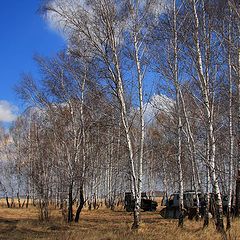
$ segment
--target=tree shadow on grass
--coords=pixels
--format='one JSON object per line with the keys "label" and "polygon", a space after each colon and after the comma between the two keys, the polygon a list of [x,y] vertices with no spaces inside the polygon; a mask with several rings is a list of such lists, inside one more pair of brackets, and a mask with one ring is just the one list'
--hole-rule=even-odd
{"label": "tree shadow on grass", "polygon": [[15,230],[17,227],[17,223],[20,221],[16,220],[11,220],[0,218],[0,234],[3,234],[8,233]]}
{"label": "tree shadow on grass", "polygon": [[14,240],[31,239],[39,239],[47,236],[48,234],[44,231],[38,231],[26,229],[19,229],[15,228],[15,229],[10,228],[5,231],[0,233],[0,239],[3,240],[10,240],[8,239]]}
{"label": "tree shadow on grass", "polygon": [[3,240],[12,240],[33,239],[40,239],[53,236],[55,232],[59,231],[63,231],[63,229],[59,227],[60,228],[58,228],[50,222],[51,223],[41,223],[36,219],[28,219],[24,220],[8,219],[0,218],[0,239]]}

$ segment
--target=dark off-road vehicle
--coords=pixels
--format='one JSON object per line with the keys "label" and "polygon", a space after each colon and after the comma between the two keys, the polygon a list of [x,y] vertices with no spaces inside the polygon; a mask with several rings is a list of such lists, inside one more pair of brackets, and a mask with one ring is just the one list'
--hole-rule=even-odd
{"label": "dark off-road vehicle", "polygon": [[[142,192],[141,197],[141,209],[145,211],[156,211],[157,205],[158,205],[157,202],[152,200],[148,198],[145,192]],[[125,207],[126,211],[130,212],[134,211],[134,201],[133,194],[130,192],[126,192],[125,195]]]}
{"label": "dark off-road vehicle", "polygon": [[[180,215],[179,208],[179,193],[172,193],[168,199],[165,195],[165,197],[163,200],[162,206],[167,206],[160,211],[160,215],[165,218],[179,218],[179,213]],[[183,205],[184,216],[189,215],[187,216],[191,219],[195,216],[196,212],[197,204],[196,199],[196,195],[194,191],[185,191],[183,194],[183,201],[184,207]],[[202,197],[200,192],[198,192],[199,201],[201,202],[202,201]]]}
{"label": "dark off-road vehicle", "polygon": [[[179,193],[173,193],[175,194],[171,194],[169,198],[165,196],[163,200],[162,205],[166,207],[160,211],[160,215],[164,218],[178,218],[179,216]],[[189,215],[188,216],[189,219],[193,219],[196,215],[197,203],[196,199],[196,195],[194,191],[185,191],[183,195],[183,199],[185,215]],[[206,194],[202,194],[198,191],[199,204],[198,208],[199,206],[200,215],[203,216],[204,214],[205,209],[206,205]],[[210,192],[209,212],[213,215],[215,214],[215,201],[214,194]],[[223,213],[227,215],[228,203],[228,195],[223,195],[222,198]],[[231,213],[234,213],[234,209],[235,207],[232,199],[232,206]]]}

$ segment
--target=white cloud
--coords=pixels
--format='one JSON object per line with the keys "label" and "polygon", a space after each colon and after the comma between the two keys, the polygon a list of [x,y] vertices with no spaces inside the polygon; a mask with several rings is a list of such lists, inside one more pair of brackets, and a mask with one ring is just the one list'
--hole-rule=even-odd
{"label": "white cloud", "polygon": [[15,120],[17,116],[16,113],[18,109],[15,105],[10,104],[8,101],[4,100],[0,100],[0,122],[11,122]]}
{"label": "white cloud", "polygon": [[[91,33],[91,37],[96,37],[95,41],[98,41],[99,34],[101,34],[101,31],[99,31],[100,26],[96,27],[96,23],[97,25],[102,22],[102,18],[99,14],[99,11],[95,8],[96,3],[88,0],[52,0],[47,4],[50,10],[45,13],[46,20],[51,29],[57,30],[66,41],[68,41],[68,37],[71,37],[77,29],[79,39],[83,39],[85,38],[84,34],[80,34],[79,27],[86,25],[86,21],[87,23],[88,29]],[[148,11],[148,14],[155,18],[157,20],[160,15],[168,9],[169,5],[168,0],[150,0],[144,0],[140,1],[140,11]],[[114,25],[115,37],[122,38],[122,33],[126,31],[126,29],[130,27],[132,21],[130,15],[126,18],[119,17],[119,23]],[[111,2],[114,4],[120,15],[125,8],[127,1],[120,1],[116,0]],[[121,44],[123,39],[118,39],[119,43]],[[95,31],[97,31],[97,36],[95,36]],[[104,2],[102,0],[102,5]],[[125,28],[125,31],[122,30]],[[103,38],[106,36],[102,36]]]}
{"label": "white cloud", "polygon": [[46,12],[46,15],[45,15],[47,22],[52,29],[57,31],[61,33],[61,34],[64,38],[67,37],[63,35],[66,35],[71,34],[72,31],[75,27],[73,23],[71,22],[70,18],[76,18],[80,17],[78,12],[81,10],[87,14],[86,17],[92,13],[92,10],[87,3],[87,0],[50,0],[47,6],[51,9],[57,10],[55,11],[51,10]]}

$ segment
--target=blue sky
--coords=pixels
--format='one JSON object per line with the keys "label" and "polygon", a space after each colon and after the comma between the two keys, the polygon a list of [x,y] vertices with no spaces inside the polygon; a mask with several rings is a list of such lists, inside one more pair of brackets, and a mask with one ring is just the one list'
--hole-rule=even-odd
{"label": "blue sky", "polygon": [[38,71],[35,63],[33,60],[33,55],[38,54],[46,56],[52,56],[59,50],[64,47],[64,42],[60,35],[51,29],[37,11],[42,0],[9,0],[1,2],[0,27],[1,34],[0,41],[0,117],[0,121],[7,122],[11,121],[11,116],[6,116],[14,110],[14,105],[22,109],[14,91],[14,87],[19,81],[22,73],[31,73],[37,77],[38,75]]}

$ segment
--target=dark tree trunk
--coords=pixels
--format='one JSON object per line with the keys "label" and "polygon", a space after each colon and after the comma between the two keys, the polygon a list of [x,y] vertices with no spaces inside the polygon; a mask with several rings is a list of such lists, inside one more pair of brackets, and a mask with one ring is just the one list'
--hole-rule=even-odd
{"label": "dark tree trunk", "polygon": [[11,208],[15,207],[14,198],[12,195],[11,200],[11,206],[10,204]]}
{"label": "dark tree trunk", "polygon": [[81,186],[80,189],[80,202],[76,213],[75,220],[76,224],[79,220],[80,216],[80,214],[84,206],[84,202],[85,204],[84,199],[83,190],[83,186]]}
{"label": "dark tree trunk", "polygon": [[88,210],[91,211],[92,209],[92,201],[88,201]]}
{"label": "dark tree trunk", "polygon": [[29,202],[29,194],[27,194],[26,207],[27,208],[28,208]]}
{"label": "dark tree trunk", "polygon": [[97,208],[97,198],[95,193],[94,193],[93,206],[94,210],[98,209]]}
{"label": "dark tree trunk", "polygon": [[227,212],[227,224],[226,228],[228,231],[231,227],[231,208],[228,207]]}
{"label": "dark tree trunk", "polygon": [[10,208],[10,205],[9,200],[7,194],[5,198],[6,198],[7,207]]}
{"label": "dark tree trunk", "polygon": [[178,227],[183,228],[184,214],[182,203],[181,205],[180,203],[179,212]]}
{"label": "dark tree trunk", "polygon": [[19,191],[17,194],[18,204],[19,208],[21,208],[21,199],[20,201]]}
{"label": "dark tree trunk", "polygon": [[238,170],[238,173],[236,183],[236,196],[235,211],[235,215],[238,216],[239,216],[240,210],[240,170]]}
{"label": "dark tree trunk", "polygon": [[209,226],[209,204],[210,206],[209,199],[210,201],[209,196],[209,194],[207,194],[206,200],[204,208],[204,221],[203,228],[205,228]]}
{"label": "dark tree trunk", "polygon": [[206,208],[204,216],[204,223],[203,228],[205,228],[209,226],[209,212],[207,208]]}
{"label": "dark tree trunk", "polygon": [[50,220],[49,219],[48,207],[49,203],[47,198],[45,198],[44,203],[44,210],[43,208],[44,212],[44,220],[46,221]]}
{"label": "dark tree trunk", "polygon": [[69,186],[69,197],[68,201],[69,199],[68,212],[68,223],[72,222],[73,220],[73,206],[72,208],[73,204],[73,199],[72,194],[73,182],[71,182],[71,184]]}

